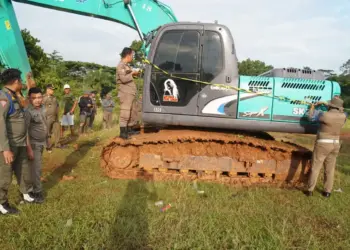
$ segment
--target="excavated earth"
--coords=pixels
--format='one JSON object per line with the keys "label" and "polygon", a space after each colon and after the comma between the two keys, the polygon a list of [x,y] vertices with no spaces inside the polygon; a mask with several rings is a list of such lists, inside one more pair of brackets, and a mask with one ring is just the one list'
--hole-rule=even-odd
{"label": "excavated earth", "polygon": [[307,174],[310,167],[311,153],[308,149],[293,144],[276,141],[272,138],[250,134],[235,134],[226,132],[213,132],[184,129],[166,129],[158,132],[139,134],[126,141],[116,137],[102,150],[101,159],[101,167],[106,175],[111,178],[126,179],[144,178],[154,180],[174,180],[178,179],[189,180],[196,179],[206,181],[248,185],[265,183],[274,184],[290,184],[294,185],[303,184],[307,178]]}

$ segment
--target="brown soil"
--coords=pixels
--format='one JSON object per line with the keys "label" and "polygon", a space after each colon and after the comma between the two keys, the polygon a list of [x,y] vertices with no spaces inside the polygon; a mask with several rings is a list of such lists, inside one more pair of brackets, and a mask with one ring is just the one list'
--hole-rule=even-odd
{"label": "brown soil", "polygon": [[280,142],[269,139],[262,139],[257,136],[244,135],[219,132],[210,132],[190,130],[163,130],[157,133],[149,133],[136,136],[126,142],[118,138],[113,140],[103,149],[101,157],[101,166],[107,176],[114,178],[137,178],[141,177],[157,179],[188,179],[199,178],[205,180],[218,180],[222,182],[247,182],[290,181],[302,181],[309,167],[311,152],[305,148],[289,143]]}
{"label": "brown soil", "polygon": [[62,181],[70,181],[75,179],[77,177],[73,176],[70,176],[64,175],[61,180]]}

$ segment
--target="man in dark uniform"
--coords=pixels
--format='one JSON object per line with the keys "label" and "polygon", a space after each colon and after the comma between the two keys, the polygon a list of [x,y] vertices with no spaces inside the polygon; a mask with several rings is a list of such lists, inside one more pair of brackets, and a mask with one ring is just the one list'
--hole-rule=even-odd
{"label": "man in dark uniform", "polygon": [[[336,161],[340,148],[340,136],[341,130],[345,123],[347,118],[347,114],[343,112],[343,102],[339,97],[335,97],[327,104],[328,108],[328,112],[324,112],[320,110],[315,111],[315,107],[312,103],[309,113],[309,119],[320,123],[320,127],[317,136],[313,152],[311,172],[309,178],[307,191],[305,192],[307,196],[311,196],[316,185],[319,173],[324,164],[325,170],[324,189],[323,196],[330,197],[333,186],[335,166],[336,166]],[[317,103],[319,105],[325,103]]]}
{"label": "man in dark uniform", "polygon": [[45,110],[45,115],[47,126],[49,136],[50,140],[49,141],[49,145],[47,145],[47,149],[50,153],[52,147],[56,146],[56,144],[58,141],[60,137],[60,130],[58,121],[59,109],[59,105],[58,101],[54,95],[54,88],[52,84],[48,84],[46,87],[46,93],[43,97],[43,106]]}
{"label": "man in dark uniform", "polygon": [[118,88],[118,95],[120,102],[120,137],[124,139],[128,139],[128,134],[133,133],[132,128],[136,121],[136,117],[134,117],[135,112],[132,111],[136,109],[135,104],[135,98],[137,90],[133,77],[139,74],[139,71],[132,70],[128,64],[133,60],[133,52],[131,48],[124,48],[121,54],[122,59],[117,66],[116,71],[116,80]]}
{"label": "man in dark uniform", "polygon": [[21,73],[19,70],[10,68],[4,71],[0,76],[0,82],[4,83],[5,87],[0,93],[0,152],[1,150],[0,159],[0,214],[14,214],[20,212],[8,203],[8,190],[11,184],[13,171],[15,173],[22,197],[25,202],[34,203],[36,199],[29,194],[31,186],[31,176],[28,164],[27,146],[27,125],[26,125],[24,112],[20,104],[19,98],[16,93],[22,88]]}
{"label": "man in dark uniform", "polygon": [[93,105],[92,112],[89,122],[89,128],[91,131],[93,127],[93,123],[95,119],[95,117],[97,113],[97,106],[96,95],[95,91],[93,91],[90,93],[90,97],[92,100]]}
{"label": "man in dark uniform", "polygon": [[93,102],[89,95],[90,93],[89,91],[85,91],[83,96],[80,97],[78,105],[79,105],[80,109],[80,119],[79,134],[82,134],[86,132],[86,128],[88,127],[92,112],[93,106]]}

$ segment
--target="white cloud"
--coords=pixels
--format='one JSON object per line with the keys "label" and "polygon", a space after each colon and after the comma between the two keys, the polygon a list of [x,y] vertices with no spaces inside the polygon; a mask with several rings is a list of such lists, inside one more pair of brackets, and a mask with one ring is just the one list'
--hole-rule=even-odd
{"label": "white cloud", "polygon": [[[349,20],[350,4],[347,0],[332,1],[320,0],[296,0],[291,2],[275,0],[229,0],[216,2],[211,0],[196,1],[180,0],[167,0],[166,4],[172,7],[179,21],[216,21],[229,27],[235,40],[239,60],[249,58],[262,60],[277,67],[295,66],[296,67],[309,66],[313,68],[328,68],[337,70],[342,63],[350,58],[350,24]],[[128,46],[132,40],[138,38],[137,32],[120,24],[102,20],[20,4],[14,4],[21,28],[28,28],[33,34],[41,40],[41,44],[47,52],[58,50],[66,60],[78,60],[95,62],[113,66],[117,63],[119,53],[124,46]]]}

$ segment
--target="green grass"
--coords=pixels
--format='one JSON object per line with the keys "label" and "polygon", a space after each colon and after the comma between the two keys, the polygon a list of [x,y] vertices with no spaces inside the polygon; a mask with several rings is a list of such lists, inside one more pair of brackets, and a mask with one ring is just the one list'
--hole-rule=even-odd
{"label": "green grass", "polygon": [[[103,176],[99,166],[99,160],[101,149],[111,136],[118,134],[117,128],[110,130],[101,131],[78,140],[79,150],[74,150],[73,146],[63,149],[58,149],[49,155],[45,153],[44,166],[44,175],[47,181],[44,185],[47,195],[46,202],[41,205],[18,205],[21,211],[21,216],[0,216],[0,249],[350,249],[350,160],[341,161],[341,171],[336,172],[335,189],[341,187],[344,193],[333,193],[331,199],[324,199],[318,192],[311,198],[305,197],[299,190],[270,188],[235,188],[217,184],[199,183],[199,189],[204,190],[204,195],[197,194],[191,182],[148,182],[133,180],[113,180]],[[173,205],[167,212],[161,212],[154,204],[158,199]],[[17,186],[12,185],[10,195],[12,204],[17,202],[18,196]],[[62,175],[69,175],[77,177],[70,181],[61,181]]]}

